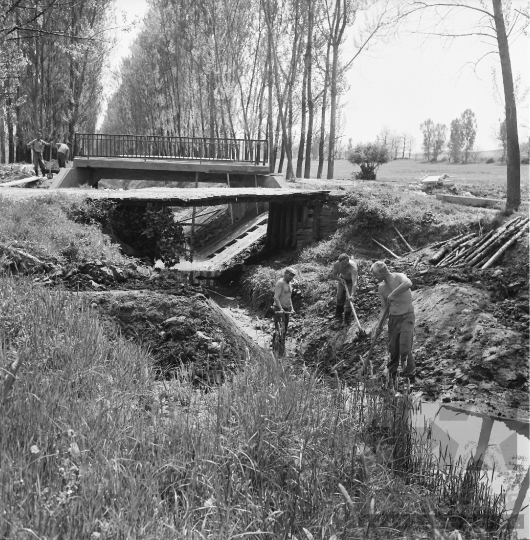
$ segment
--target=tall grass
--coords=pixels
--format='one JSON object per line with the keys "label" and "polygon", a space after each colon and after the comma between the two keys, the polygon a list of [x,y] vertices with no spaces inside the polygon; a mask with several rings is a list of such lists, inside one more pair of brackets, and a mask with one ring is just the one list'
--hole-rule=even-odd
{"label": "tall grass", "polygon": [[59,259],[78,260],[100,258],[114,264],[126,262],[119,250],[119,246],[112,244],[109,238],[102,233],[99,226],[95,225],[75,223],[68,217],[68,203],[59,197],[42,197],[19,201],[15,201],[0,196],[0,243],[7,243],[16,242],[37,257],[54,257]]}
{"label": "tall grass", "polygon": [[[6,369],[17,356],[25,361],[11,394],[2,401],[0,429],[0,538],[169,538],[353,538],[415,538],[428,530],[430,508],[436,528],[455,528],[437,509],[441,492],[428,483],[435,475],[433,466],[411,466],[412,457],[418,462],[423,449],[414,445],[409,422],[410,403],[359,387],[347,392],[330,386],[308,370],[296,373],[274,360],[250,362],[226,384],[204,393],[194,390],[184,370],[176,380],[155,384],[148,354],[117,335],[109,337],[102,332],[94,313],[75,297],[65,293],[33,289],[24,280],[0,279],[2,353],[0,367]],[[474,518],[478,525],[457,524],[472,531],[486,522]],[[465,505],[454,511],[471,521]],[[490,530],[499,522],[492,518]]]}

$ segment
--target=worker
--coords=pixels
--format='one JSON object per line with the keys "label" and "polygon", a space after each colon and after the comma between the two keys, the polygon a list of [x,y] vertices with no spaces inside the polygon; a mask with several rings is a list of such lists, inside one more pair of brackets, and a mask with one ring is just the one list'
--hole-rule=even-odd
{"label": "worker", "polygon": [[37,131],[36,138],[31,141],[26,146],[32,148],[33,152],[33,161],[35,172],[35,176],[39,176],[38,171],[40,166],[41,171],[43,177],[46,177],[47,170],[44,164],[43,159],[43,151],[45,146],[50,146],[50,143],[45,142],[42,138],[42,133]]}
{"label": "worker", "polygon": [[344,323],[349,324],[351,320],[352,312],[351,302],[346,302],[347,297],[346,292],[346,286],[352,299],[357,289],[358,273],[358,269],[354,259],[345,253],[342,253],[333,265],[331,278],[338,281],[337,288],[335,318],[337,322],[342,322],[344,317]]}
{"label": "worker", "polygon": [[59,168],[66,168],[66,161],[68,161],[69,149],[68,145],[64,143],[58,143],[56,144],[57,148],[57,156],[58,160]]}
{"label": "worker", "polygon": [[381,303],[381,310],[378,321],[375,326],[373,332],[374,339],[380,334],[387,314],[388,314],[388,342],[390,359],[387,365],[389,377],[389,383],[395,388],[397,380],[397,373],[401,362],[402,368],[402,376],[411,383],[415,383],[415,364],[412,351],[415,316],[411,290],[412,282],[404,273],[391,273],[385,263],[377,260],[371,267],[371,271],[375,279],[380,283],[378,290]]}
{"label": "worker", "polygon": [[283,277],[276,282],[274,294],[274,312],[275,310],[274,321],[276,331],[278,331],[281,318],[281,316],[276,314],[278,312],[286,312],[283,316],[284,320],[284,336],[286,335],[289,322],[289,314],[294,312],[292,301],[292,281],[295,277],[297,273],[295,269],[291,267],[288,267],[284,269]]}

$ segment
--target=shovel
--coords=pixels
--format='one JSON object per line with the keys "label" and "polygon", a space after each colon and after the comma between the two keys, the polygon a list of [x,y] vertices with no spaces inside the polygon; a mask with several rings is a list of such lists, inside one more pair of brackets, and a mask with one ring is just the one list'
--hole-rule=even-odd
{"label": "shovel", "polygon": [[[373,336],[370,348],[365,359],[363,363],[363,374],[368,374],[371,376],[373,375],[373,371],[371,361],[371,357],[373,353],[378,336],[379,338],[379,333],[377,333]],[[383,317],[380,326],[382,326],[388,317],[389,313],[390,306],[388,304],[383,314]]]}
{"label": "shovel", "polygon": [[361,337],[365,337],[367,336],[367,332],[362,328],[358,318],[356,312],[351,295],[350,294],[348,287],[345,281],[342,279],[341,281],[345,289],[347,300],[349,303],[352,309],[353,314],[357,325],[359,329],[359,336]]}

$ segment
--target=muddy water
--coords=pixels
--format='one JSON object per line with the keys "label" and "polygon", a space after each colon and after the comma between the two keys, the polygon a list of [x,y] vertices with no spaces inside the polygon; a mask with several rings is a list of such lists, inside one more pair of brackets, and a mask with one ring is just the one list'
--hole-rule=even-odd
{"label": "muddy water", "polygon": [[519,539],[530,539],[530,522],[528,509],[530,504],[529,483],[530,449],[528,422],[494,417],[439,403],[422,403],[419,411],[414,415],[413,422],[418,432],[422,432],[426,425],[430,425],[432,430],[432,451],[437,455],[447,449],[453,462],[460,458],[466,462],[470,459],[479,460],[482,455],[482,470],[488,473],[494,493],[504,492],[506,496],[506,504],[507,516],[511,516],[512,512],[519,513],[516,528]]}

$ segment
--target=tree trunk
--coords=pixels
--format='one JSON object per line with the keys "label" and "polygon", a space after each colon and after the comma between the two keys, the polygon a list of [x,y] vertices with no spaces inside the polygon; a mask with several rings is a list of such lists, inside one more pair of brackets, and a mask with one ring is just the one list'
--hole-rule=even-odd
{"label": "tree trunk", "polygon": [[492,0],[499,53],[501,64],[505,99],[506,117],[507,153],[507,194],[506,211],[518,210],[521,202],[520,181],[520,153],[517,126],[517,116],[511,63],[501,0]]}
{"label": "tree trunk", "polygon": [[275,153],[273,148],[274,142],[273,119],[273,77],[272,54],[272,33],[269,29],[268,36],[268,48],[267,52],[268,72],[268,115],[267,119],[268,123],[268,141],[269,163],[269,173],[275,173]]}
{"label": "tree trunk", "polygon": [[314,15],[313,12],[312,0],[308,0],[308,32],[307,39],[306,56],[305,60],[307,65],[307,90],[308,118],[305,165],[304,170],[304,178],[310,178],[311,166],[311,157],[314,111],[314,103],[312,93],[312,44],[313,22]]}
{"label": "tree trunk", "polygon": [[333,45],[333,57],[331,77],[331,84],[330,99],[331,103],[330,116],[329,142],[328,159],[327,179],[333,179],[334,175],[335,144],[336,134],[336,121],[337,99],[337,87],[339,46],[338,43]]}
{"label": "tree trunk", "polygon": [[320,132],[319,149],[319,161],[317,174],[317,178],[321,180],[324,161],[324,151],[325,129],[326,116],[327,98],[327,90],[329,82],[330,55],[331,47],[331,42],[328,41],[327,47],[326,60],[325,74],[323,91],[322,102],[322,108]]}
{"label": "tree trunk", "polygon": [[301,128],[296,170],[296,178],[302,178],[302,172],[304,153],[304,148],[306,137],[306,127],[307,105],[307,94],[308,58],[307,48],[309,43],[309,36],[306,45],[306,49],[304,66],[302,87],[301,108]]}

